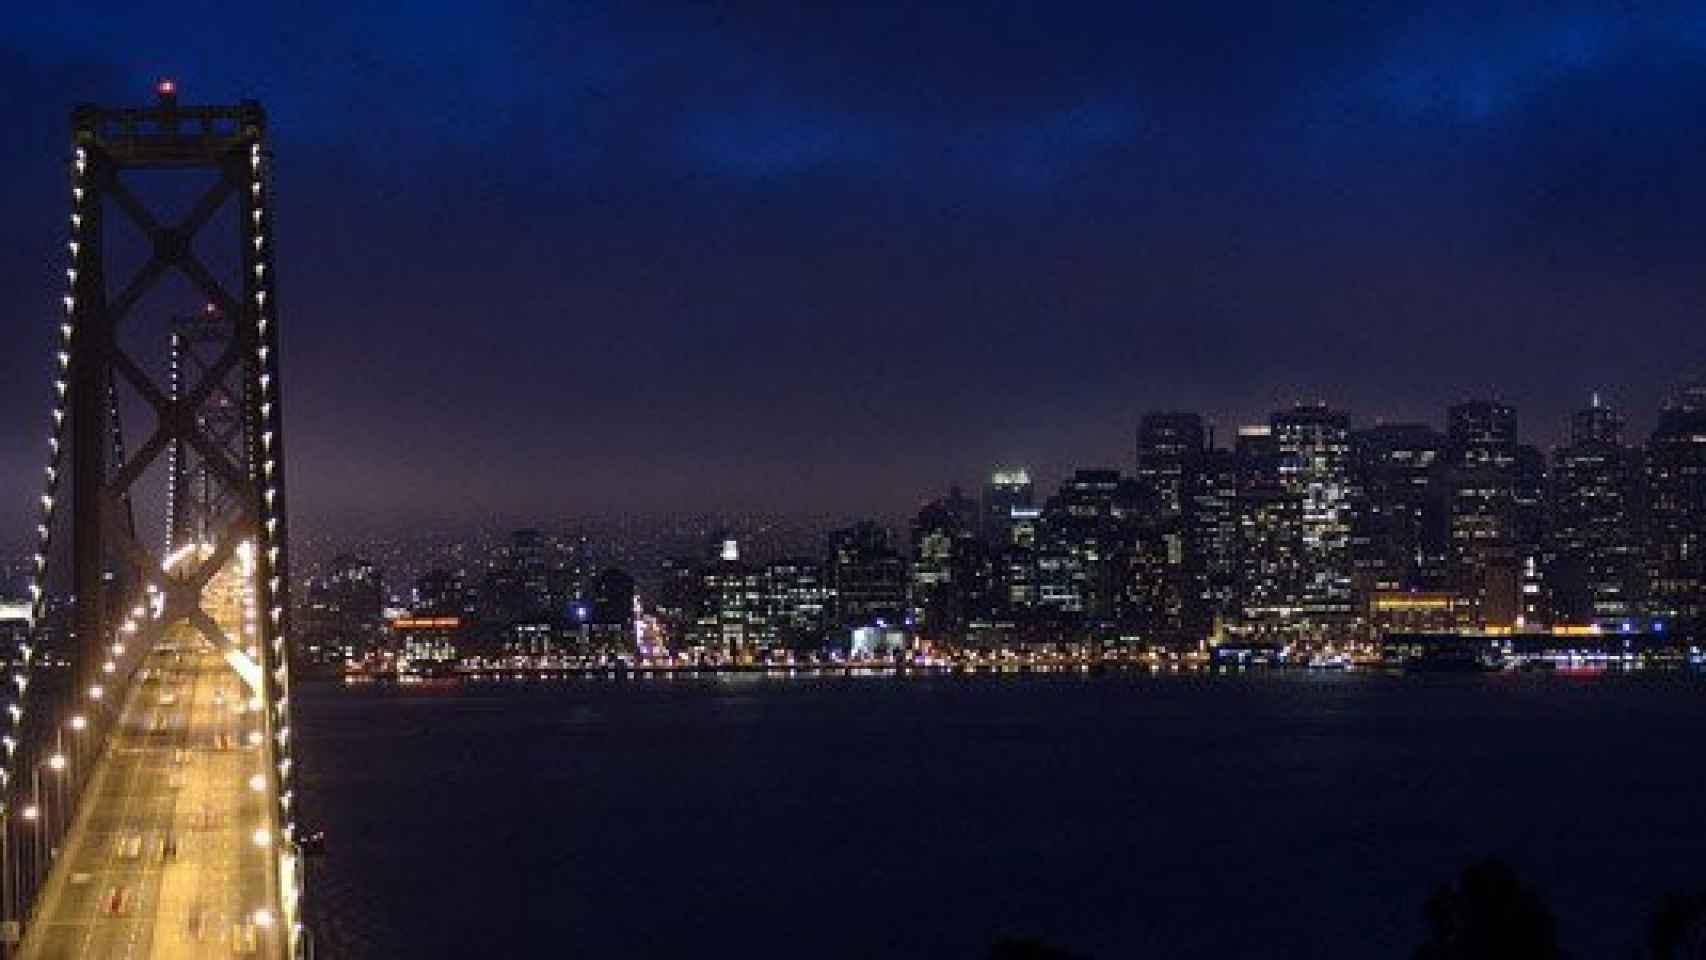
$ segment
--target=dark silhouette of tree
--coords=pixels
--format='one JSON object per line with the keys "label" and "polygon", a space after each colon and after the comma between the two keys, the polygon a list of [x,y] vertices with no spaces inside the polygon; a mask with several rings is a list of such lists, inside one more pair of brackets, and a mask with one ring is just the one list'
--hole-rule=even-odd
{"label": "dark silhouette of tree", "polygon": [[1706,889],[1690,894],[1673,893],[1663,897],[1650,919],[1648,933],[1648,948],[1650,960],[1706,960]]}
{"label": "dark silhouette of tree", "polygon": [[989,960],[1090,960],[1087,956],[1073,952],[1030,938],[1003,937],[995,942],[989,953]]}
{"label": "dark silhouette of tree", "polygon": [[1427,900],[1425,910],[1429,931],[1428,939],[1414,952],[1415,960],[1555,960],[1564,956],[1557,943],[1554,916],[1540,897],[1521,883],[1513,867],[1497,859],[1487,859],[1467,866],[1455,882],[1436,889]]}

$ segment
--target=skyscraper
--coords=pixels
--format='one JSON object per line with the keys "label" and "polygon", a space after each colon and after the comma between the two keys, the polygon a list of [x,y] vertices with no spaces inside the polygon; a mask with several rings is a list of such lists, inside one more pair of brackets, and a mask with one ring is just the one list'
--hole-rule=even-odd
{"label": "skyscraper", "polygon": [[820,561],[810,558],[789,558],[768,563],[764,572],[768,621],[779,646],[798,652],[814,651],[825,645],[834,603],[834,593]]}
{"label": "skyscraper", "polygon": [[1519,594],[1523,571],[1519,534],[1517,417],[1514,408],[1492,401],[1466,401],[1448,408],[1448,434],[1451,469],[1451,577],[1467,626],[1511,626],[1523,612]]}
{"label": "skyscraper", "polygon": [[1055,617],[1064,618],[1060,626],[1065,629],[1110,623],[1114,618],[1120,587],[1121,560],[1133,547],[1131,532],[1138,518],[1139,493],[1134,484],[1116,470],[1088,469],[1075,471],[1046,505],[1037,552],[1039,606]]}
{"label": "skyscraper", "polygon": [[1451,447],[1452,459],[1457,467],[1468,469],[1489,465],[1505,469],[1514,464],[1518,442],[1518,423],[1515,409],[1509,405],[1489,400],[1466,400],[1447,408],[1447,434]]}
{"label": "skyscraper", "polygon": [[1706,611],[1706,383],[1688,386],[1663,409],[1646,449],[1645,474],[1647,493],[1647,565],[1649,580],[1649,609],[1655,616],[1680,620],[1687,626],[1698,627]]}
{"label": "skyscraper", "polygon": [[1354,514],[1351,537],[1358,595],[1365,601],[1378,591],[1433,590],[1444,587],[1444,568],[1449,540],[1447,500],[1443,482],[1446,465],[1446,437],[1425,424],[1386,424],[1357,432],[1353,438],[1355,469],[1360,498]]}
{"label": "skyscraper", "polygon": [[712,537],[710,558],[699,567],[698,614],[693,634],[695,644],[708,654],[740,662],[748,662],[757,658],[773,644],[774,636],[769,619],[764,576],[760,568],[741,559],[738,542],[733,537]]}
{"label": "skyscraper", "polygon": [[1199,414],[1184,412],[1152,412],[1143,416],[1137,430],[1136,459],[1137,479],[1154,495],[1156,507],[1163,516],[1177,517],[1184,512],[1200,472],[1202,460],[1207,446],[1204,425]]}
{"label": "skyscraper", "polygon": [[955,487],[944,497],[925,504],[914,519],[911,534],[911,607],[914,624],[921,636],[946,640],[959,635],[976,611],[987,606],[989,573],[986,550],[977,534],[978,507]]}
{"label": "skyscraper", "polygon": [[1348,416],[1321,404],[1301,404],[1273,415],[1271,423],[1282,489],[1297,505],[1296,524],[1302,575],[1298,601],[1311,633],[1324,637],[1345,626],[1352,616],[1352,573],[1349,547],[1350,509],[1353,497]]}
{"label": "skyscraper", "polygon": [[1209,449],[1204,454],[1198,480],[1193,486],[1185,511],[1185,557],[1190,588],[1185,611],[1185,627],[1197,636],[1206,636],[1216,619],[1231,617],[1235,611],[1239,537],[1238,492],[1239,469],[1236,453],[1221,449]]}
{"label": "skyscraper", "polygon": [[888,531],[876,523],[862,520],[851,527],[833,532],[830,537],[830,567],[835,596],[838,627],[849,630],[869,626],[900,627],[908,617],[906,558],[892,546]]}
{"label": "skyscraper", "polygon": [[1023,468],[997,470],[993,472],[983,491],[981,533],[985,542],[993,548],[1001,548],[1013,542],[1015,512],[1031,508],[1033,504],[1032,482],[1028,471]]}
{"label": "skyscraper", "polygon": [[1636,613],[1644,579],[1636,536],[1636,457],[1623,443],[1623,418],[1595,396],[1589,406],[1572,416],[1571,442],[1554,451],[1551,481],[1552,505],[1548,579],[1555,616],[1570,623],[1611,623]]}

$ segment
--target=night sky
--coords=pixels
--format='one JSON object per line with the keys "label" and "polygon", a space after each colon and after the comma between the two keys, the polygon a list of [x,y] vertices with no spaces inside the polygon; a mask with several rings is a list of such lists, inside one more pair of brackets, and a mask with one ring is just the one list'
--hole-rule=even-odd
{"label": "night sky", "polygon": [[1029,463],[1049,479],[1074,466],[1130,466],[1133,425],[1146,408],[1197,408],[1229,430],[1298,398],[1321,398],[1371,421],[1442,417],[1445,404],[1473,393],[1516,403],[1530,441],[1560,440],[1565,416],[1598,388],[1644,433],[1659,402],[1706,360],[1706,17],[1697,4],[1425,4],[1426,15],[1371,12],[1354,3],[1033,5],[825,10],[818,4],[447,4],[425,0],[387,10],[351,3],[14,4],[1,41],[0,296],[7,334],[0,355],[0,521],[20,530],[42,466],[50,343],[64,281],[66,115],[73,102],[148,103],[155,78],[176,77],[188,103],[262,99],[275,129],[280,302],[294,522],[312,527],[371,520],[753,509],[894,513],[1002,462]]}

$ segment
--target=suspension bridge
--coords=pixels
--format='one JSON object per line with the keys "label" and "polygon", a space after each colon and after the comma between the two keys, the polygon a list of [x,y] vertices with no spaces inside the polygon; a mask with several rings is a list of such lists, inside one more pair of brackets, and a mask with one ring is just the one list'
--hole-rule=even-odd
{"label": "suspension bridge", "polygon": [[301,919],[302,855],[293,802],[289,684],[289,560],[273,247],[272,162],[264,110],[253,100],[227,106],[182,105],[171,82],[161,82],[152,105],[134,108],[77,107],[71,114],[64,312],[53,324],[52,391],[30,592],[30,629],[9,657],[0,776],[0,948],[8,958],[298,956],[311,952]]}

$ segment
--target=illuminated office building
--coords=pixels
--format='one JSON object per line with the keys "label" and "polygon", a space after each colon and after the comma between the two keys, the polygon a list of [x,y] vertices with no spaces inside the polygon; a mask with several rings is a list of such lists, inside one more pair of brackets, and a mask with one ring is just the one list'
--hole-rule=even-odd
{"label": "illuminated office building", "polygon": [[888,531],[876,523],[863,521],[851,527],[833,532],[829,539],[830,568],[835,597],[836,625],[843,630],[866,626],[904,626],[908,616],[908,574],[906,558],[892,546]]}
{"label": "illuminated office building", "polygon": [[1029,510],[1033,505],[1033,488],[1029,472],[1023,468],[996,470],[985,485],[981,507],[981,536],[993,548],[1001,548],[1014,542],[1014,526],[1016,513]]}
{"label": "illuminated office building", "polygon": [[1352,439],[1359,500],[1353,515],[1351,540],[1357,595],[1366,599],[1376,593],[1444,588],[1449,539],[1448,497],[1445,488],[1447,441],[1439,432],[1424,424],[1385,424],[1357,432]]}
{"label": "illuminated office building", "polygon": [[1551,547],[1548,576],[1555,616],[1562,622],[1577,624],[1615,624],[1638,613],[1645,577],[1636,535],[1638,462],[1634,453],[1623,444],[1623,417],[1600,402],[1596,394],[1590,406],[1572,416],[1571,442],[1554,451],[1552,473]]}
{"label": "illuminated office building", "polygon": [[776,643],[783,648],[798,651],[812,651],[822,647],[826,641],[834,608],[835,595],[820,561],[808,558],[789,558],[767,564],[764,571],[767,620]]}
{"label": "illuminated office building", "polygon": [[1297,602],[1311,634],[1325,638],[1352,618],[1352,570],[1349,543],[1352,499],[1354,495],[1348,415],[1319,404],[1302,404],[1274,414],[1271,420],[1273,441],[1278,460],[1280,485],[1287,497],[1295,502],[1300,579]]}
{"label": "illuminated office building", "polygon": [[948,640],[963,633],[968,620],[989,607],[992,591],[989,552],[977,534],[978,505],[953,488],[946,497],[925,504],[914,519],[911,531],[911,614],[917,633],[933,640]]}
{"label": "illuminated office building", "polygon": [[1526,515],[1525,504],[1533,498],[1533,477],[1522,488],[1523,497],[1519,498],[1519,448],[1516,411],[1508,405],[1491,401],[1467,401],[1448,408],[1448,431],[1450,466],[1450,579],[1462,602],[1458,609],[1465,626],[1513,626],[1523,615],[1521,584],[1531,571],[1519,521]]}
{"label": "illuminated office building", "polygon": [[307,665],[334,666],[361,660],[382,647],[384,638],[383,592],[380,572],[370,560],[344,553],[335,557],[324,575],[310,579],[300,613],[301,642],[298,648]]}
{"label": "illuminated office building", "polygon": [[1659,420],[1648,441],[1645,456],[1648,611],[1655,617],[1679,622],[1684,629],[1698,629],[1706,615],[1706,383],[1688,387],[1662,409]]}
{"label": "illuminated office building", "polygon": [[1155,508],[1162,517],[1177,517],[1184,513],[1199,476],[1207,445],[1205,430],[1201,415],[1185,412],[1153,412],[1143,416],[1137,430],[1136,459],[1136,479],[1153,494]]}

